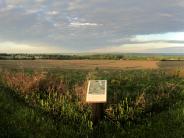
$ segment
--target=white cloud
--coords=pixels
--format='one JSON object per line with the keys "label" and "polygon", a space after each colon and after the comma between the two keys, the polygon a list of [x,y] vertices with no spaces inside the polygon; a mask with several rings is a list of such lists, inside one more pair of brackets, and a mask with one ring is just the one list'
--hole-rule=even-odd
{"label": "white cloud", "polygon": [[29,9],[31,10],[26,10],[26,14],[34,14],[42,11],[39,9]]}
{"label": "white cloud", "polygon": [[69,12],[71,10],[76,10],[82,8],[82,5],[81,0],[70,0],[68,4],[68,8]]}
{"label": "white cloud", "polygon": [[71,22],[69,25],[69,26],[76,27],[89,26],[98,26],[102,24],[99,24],[95,23],[83,22]]}
{"label": "white cloud", "polygon": [[47,0],[45,0],[36,0],[36,2],[43,2]]}
{"label": "white cloud", "polygon": [[1,13],[2,12],[5,12],[13,10],[13,9],[17,7],[14,5],[10,5],[10,4],[2,8],[0,8]]}
{"label": "white cloud", "polygon": [[137,35],[131,39],[132,41],[139,42],[155,41],[184,41],[184,32],[169,32],[171,33],[156,34],[141,35]]}
{"label": "white cloud", "polygon": [[105,53],[115,52],[128,53],[142,53],[153,52],[151,51],[155,49],[159,50],[157,49],[170,48],[177,47],[184,48],[184,44],[180,43],[176,43],[160,42],[156,43],[152,42],[153,43],[145,43],[129,44],[125,44],[117,46],[113,46],[105,48],[101,48],[93,50],[92,52]]}
{"label": "white cloud", "polygon": [[70,51],[65,50],[61,48],[52,47],[42,46],[35,46],[27,44],[19,44],[12,42],[9,41],[5,42],[1,42],[0,45],[0,53],[65,53]]}
{"label": "white cloud", "polygon": [[60,13],[57,11],[50,11],[46,13],[49,15],[58,15]]}
{"label": "white cloud", "polygon": [[15,5],[9,5],[8,4],[7,9],[11,9],[10,10],[16,7]]}
{"label": "white cloud", "polygon": [[158,14],[162,17],[173,17],[173,15],[168,13],[160,13]]}

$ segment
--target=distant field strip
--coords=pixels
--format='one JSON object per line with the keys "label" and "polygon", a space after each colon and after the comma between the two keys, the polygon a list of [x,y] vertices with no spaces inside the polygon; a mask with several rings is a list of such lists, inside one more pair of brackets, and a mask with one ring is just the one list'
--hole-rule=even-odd
{"label": "distant field strip", "polygon": [[93,69],[97,68],[102,69],[156,69],[160,67],[158,65],[159,61],[154,61],[136,60],[0,60],[0,68],[19,69],[56,69],[54,68],[61,69]]}

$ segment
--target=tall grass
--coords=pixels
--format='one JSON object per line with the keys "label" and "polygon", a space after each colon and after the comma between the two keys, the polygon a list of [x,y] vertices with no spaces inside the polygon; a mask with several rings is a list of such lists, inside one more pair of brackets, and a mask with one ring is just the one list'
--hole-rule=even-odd
{"label": "tall grass", "polygon": [[[65,82],[58,77],[50,75],[51,74],[35,73],[31,74],[31,75],[24,72],[13,73],[9,72],[4,72],[2,77],[3,77],[4,84],[16,92],[16,94],[23,98],[26,103],[33,107],[39,108],[47,113],[51,114],[56,120],[57,121],[73,126],[75,128],[77,127],[79,131],[82,135],[84,131],[85,133],[83,134],[87,134],[91,131],[92,127],[91,114],[91,107],[86,104],[84,104],[79,96],[83,95],[83,90],[81,85],[77,84],[75,85],[74,89],[67,89],[65,88],[70,88],[69,83],[65,81]],[[73,90],[76,90],[76,93],[73,92]],[[78,96],[80,98],[75,98]]]}
{"label": "tall grass", "polygon": [[[134,71],[101,70],[97,69],[92,72],[70,71],[48,72],[41,73],[35,72],[31,74],[24,72],[3,72],[2,78],[4,85],[10,88],[29,105],[35,108],[38,108],[51,115],[55,121],[58,127],[63,124],[67,124],[78,131],[78,135],[86,137],[90,136],[103,137],[107,135],[102,132],[106,130],[110,131],[105,133],[109,136],[126,136],[126,129],[133,129],[137,124],[141,124],[145,121],[149,123],[149,119],[160,113],[169,109],[172,105],[176,103],[184,87],[184,83],[183,78],[181,78],[177,75],[169,75],[162,71],[146,71],[144,70]],[[95,127],[92,122],[92,109],[90,105],[85,103],[85,95],[87,88],[87,82],[91,79],[106,79],[108,82],[108,101],[104,106],[104,119]],[[109,134],[114,131],[114,135]]]}

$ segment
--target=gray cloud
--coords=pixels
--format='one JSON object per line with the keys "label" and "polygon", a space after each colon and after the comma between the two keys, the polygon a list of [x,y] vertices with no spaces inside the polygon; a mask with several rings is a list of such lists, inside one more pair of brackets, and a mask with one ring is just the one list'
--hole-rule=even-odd
{"label": "gray cloud", "polygon": [[127,1],[123,0],[119,0],[115,1],[111,0],[88,0],[90,1],[82,0],[64,0],[60,1],[56,0],[51,1],[49,0],[18,0],[14,1],[10,0],[0,0],[0,41],[13,41],[13,42],[30,44],[45,45],[53,47],[59,47],[79,51],[84,51],[111,46],[112,45],[135,43],[130,40],[136,35],[151,34],[156,34],[168,32],[180,32],[184,31],[184,3],[180,0],[163,0],[165,1],[157,0],[131,0]]}

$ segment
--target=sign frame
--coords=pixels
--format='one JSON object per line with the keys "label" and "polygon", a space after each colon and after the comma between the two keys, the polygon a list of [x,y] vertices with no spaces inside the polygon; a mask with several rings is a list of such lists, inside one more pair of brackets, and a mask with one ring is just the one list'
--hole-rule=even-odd
{"label": "sign frame", "polygon": [[[107,80],[89,80],[88,83],[87,91],[86,98],[86,102],[89,103],[106,103],[107,101]],[[97,82],[104,81],[105,83],[105,85],[104,94],[93,94],[89,93],[90,91],[90,87],[92,82],[97,83],[93,81],[99,81]]]}

